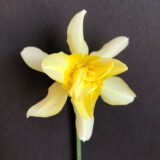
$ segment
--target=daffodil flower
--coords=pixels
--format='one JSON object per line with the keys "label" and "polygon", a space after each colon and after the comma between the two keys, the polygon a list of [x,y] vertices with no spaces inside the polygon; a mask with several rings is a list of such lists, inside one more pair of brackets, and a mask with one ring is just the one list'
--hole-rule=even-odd
{"label": "daffodil flower", "polygon": [[88,46],[84,39],[83,30],[83,20],[87,10],[82,10],[73,17],[69,24],[67,31],[67,42],[72,55],[65,54],[64,52],[54,53],[49,55],[41,50],[35,47],[27,47],[22,50],[21,55],[26,64],[33,69],[45,73],[52,79],[56,81],[49,87],[48,94],[45,98],[30,108],[27,113],[27,117],[33,116],[34,117],[48,117],[53,116],[59,113],[63,108],[68,96],[71,98],[71,99],[76,117],[76,128],[78,137],[83,141],[89,140],[92,134],[94,122],[94,110],[96,102],[100,95],[105,102],[111,105],[126,105],[132,102],[136,95],[122,79],[116,75],[124,72],[128,69],[126,65],[117,59],[112,59],[128,46],[129,40],[127,37],[123,36],[118,37],[105,44],[100,50],[93,52],[89,53]]}

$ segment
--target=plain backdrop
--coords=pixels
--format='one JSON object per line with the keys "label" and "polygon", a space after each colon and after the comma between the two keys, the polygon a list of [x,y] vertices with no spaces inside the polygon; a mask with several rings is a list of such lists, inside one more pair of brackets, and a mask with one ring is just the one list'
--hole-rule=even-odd
{"label": "plain backdrop", "polygon": [[95,124],[92,139],[82,145],[83,156],[83,160],[160,160],[160,57],[160,0],[154,0],[79,0],[0,0],[0,160],[76,160],[74,114],[71,103],[68,100],[63,110],[56,116],[44,119],[42,118],[31,118],[27,119],[25,115],[28,108],[43,98],[47,94],[47,90],[53,81],[43,74],[30,69],[23,61],[20,56],[21,50],[27,46],[36,46],[48,53],[63,51],[69,54],[69,50],[66,41],[66,30],[69,22],[73,15],[83,9],[88,10],[84,24],[84,30],[85,38],[91,51],[99,49],[106,42],[117,36],[124,35],[130,37],[130,43],[126,50],[116,57],[126,63],[130,70],[121,76],[137,94],[135,102],[127,106],[110,106],[106,104],[99,98],[96,105],[95,112]]}

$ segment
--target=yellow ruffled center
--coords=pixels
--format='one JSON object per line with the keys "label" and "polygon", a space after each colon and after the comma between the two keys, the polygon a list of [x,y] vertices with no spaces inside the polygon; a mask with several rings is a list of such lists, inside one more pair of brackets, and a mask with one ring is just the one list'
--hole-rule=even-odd
{"label": "yellow ruffled center", "polygon": [[80,53],[75,53],[71,55],[68,55],[62,52],[59,53],[50,55],[45,58],[42,63],[42,67],[44,72],[53,79],[63,84],[63,88],[67,90],[75,109],[79,114],[85,118],[93,117],[94,109],[95,104],[100,94],[102,85],[103,85],[103,81],[109,77],[123,72],[127,70],[127,66],[118,60],[109,58],[102,58],[98,56],[90,55],[84,55]]}
{"label": "yellow ruffled center", "polygon": [[69,56],[69,63],[70,65],[68,70],[66,70],[65,75],[65,80],[63,85],[66,90],[68,90],[69,96],[77,99],[78,100],[82,100],[86,95],[95,90],[100,90],[100,89],[102,85],[102,81],[107,78],[108,74],[113,66],[113,62],[106,64],[104,59],[103,59],[98,56],[91,55],[87,55],[77,54],[76,53]]}

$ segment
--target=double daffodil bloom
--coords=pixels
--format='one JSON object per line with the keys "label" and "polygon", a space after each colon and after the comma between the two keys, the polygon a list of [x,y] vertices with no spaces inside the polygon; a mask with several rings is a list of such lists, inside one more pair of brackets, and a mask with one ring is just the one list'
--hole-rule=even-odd
{"label": "double daffodil bloom", "polygon": [[128,38],[124,36],[117,37],[104,45],[100,50],[93,52],[89,55],[89,50],[87,44],[84,39],[83,32],[83,20],[87,10],[82,10],[73,17],[69,24],[67,31],[67,41],[70,50],[72,54],[70,55],[63,53],[64,52],[54,53],[49,55],[41,50],[35,47],[26,47],[21,53],[21,55],[26,64],[33,69],[42,72],[46,74],[52,79],[56,81],[49,87],[48,94],[45,98],[30,108],[27,113],[27,117],[31,116],[36,117],[48,117],[53,116],[59,113],[62,109],[66,101],[68,96],[70,97],[73,105],[76,116],[76,124],[77,134],[82,141],[86,141],[90,139],[92,133],[94,122],[94,110],[95,104],[99,96],[100,95],[105,102],[111,105],[126,105],[132,102],[136,96],[135,94],[122,79],[114,75],[116,75],[124,72],[128,69],[126,65],[117,59],[113,59],[114,56],[118,55],[121,51],[125,49],[129,42]]}

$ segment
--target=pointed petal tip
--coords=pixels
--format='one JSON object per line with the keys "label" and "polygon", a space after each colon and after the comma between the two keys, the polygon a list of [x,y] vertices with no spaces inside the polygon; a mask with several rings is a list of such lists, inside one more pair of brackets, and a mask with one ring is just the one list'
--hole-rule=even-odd
{"label": "pointed petal tip", "polygon": [[124,69],[124,71],[127,71],[129,69],[127,65],[124,63],[120,61],[123,65]]}
{"label": "pointed petal tip", "polygon": [[41,67],[41,63],[42,61],[48,54],[44,52],[40,49],[33,46],[29,46],[27,47],[26,47],[22,50],[20,54],[25,63],[31,68],[37,71],[43,72]]}
{"label": "pointed petal tip", "polygon": [[129,37],[127,36],[125,36],[127,39],[129,42]]}
{"label": "pointed petal tip", "polygon": [[125,36],[123,37],[126,39],[126,43],[129,44],[129,37]]}
{"label": "pointed petal tip", "polygon": [[23,49],[20,53],[21,56],[24,60],[24,56],[26,53],[25,52],[27,48],[28,48],[30,47],[27,47],[23,48]]}
{"label": "pointed petal tip", "polygon": [[[81,136],[78,135],[79,138],[84,144],[86,141],[89,141],[91,139],[91,136],[88,137],[88,136],[83,136],[81,135]],[[77,133],[78,134],[78,133]]]}
{"label": "pointed petal tip", "polygon": [[90,140],[91,137],[87,138],[80,138],[80,140],[84,143]]}
{"label": "pointed petal tip", "polygon": [[129,37],[125,36],[118,36],[117,39],[120,39],[118,40],[123,41],[124,44],[126,44],[126,47],[129,43]]}
{"label": "pointed petal tip", "polygon": [[21,50],[20,54],[22,58],[26,55],[24,54],[29,54],[27,53],[29,49],[30,50],[37,48],[33,46],[26,46],[28,47],[24,47],[22,51]]}
{"label": "pointed petal tip", "polygon": [[90,140],[91,139],[93,130],[91,130],[91,135],[81,136],[78,135],[79,139],[84,143]]}
{"label": "pointed petal tip", "polygon": [[126,71],[128,71],[128,67],[125,63]]}
{"label": "pointed petal tip", "polygon": [[133,91],[133,97],[136,98],[137,96]]}
{"label": "pointed petal tip", "polygon": [[31,108],[27,111],[26,116],[27,119],[32,116],[30,112]]}
{"label": "pointed petal tip", "polygon": [[84,14],[88,13],[87,12],[86,9],[81,10],[83,11],[79,11],[82,12]]}
{"label": "pointed petal tip", "polygon": [[133,102],[137,96],[133,90],[131,90],[131,94],[130,97],[131,101],[127,103],[129,104]]}
{"label": "pointed petal tip", "polygon": [[87,141],[89,140],[83,139],[85,140],[81,139],[80,140],[84,143]]}
{"label": "pointed petal tip", "polygon": [[[130,95],[130,100],[131,98],[130,102],[129,102],[125,104],[119,104],[122,105],[128,105],[132,103],[133,103],[134,99],[135,101],[136,95],[134,96],[133,94],[132,98]],[[113,106],[115,105],[114,103]],[[134,92],[133,93],[134,95]],[[118,105],[118,104],[117,103],[117,105]]]}

